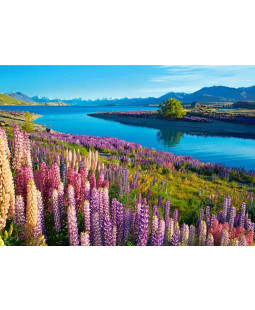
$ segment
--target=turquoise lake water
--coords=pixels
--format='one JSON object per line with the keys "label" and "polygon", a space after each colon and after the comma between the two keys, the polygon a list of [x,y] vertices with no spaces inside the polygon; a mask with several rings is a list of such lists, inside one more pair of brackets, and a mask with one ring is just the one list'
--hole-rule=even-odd
{"label": "turquoise lake water", "polygon": [[198,159],[204,162],[215,162],[224,164],[233,167],[243,167],[248,170],[255,170],[255,140],[247,139],[204,136],[189,135],[180,131],[177,132],[170,129],[166,129],[162,130],[137,126],[133,126],[91,117],[86,114],[101,111],[115,111],[138,110],[155,110],[156,108],[143,107],[145,108],[130,107],[83,107],[23,106],[1,106],[1,109],[10,110],[29,111],[43,116],[35,121],[38,123],[45,124],[54,130],[67,133],[90,135],[104,137],[102,136],[116,137],[128,141],[138,143],[144,146],[155,148],[157,150],[163,150],[171,152],[177,155],[188,155]]}

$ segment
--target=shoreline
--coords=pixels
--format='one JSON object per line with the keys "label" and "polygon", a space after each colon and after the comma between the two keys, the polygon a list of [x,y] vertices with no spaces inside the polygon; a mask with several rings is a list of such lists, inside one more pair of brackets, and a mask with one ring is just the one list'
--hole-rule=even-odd
{"label": "shoreline", "polygon": [[178,132],[182,132],[186,134],[194,135],[207,136],[211,136],[230,137],[248,139],[255,139],[255,126],[227,122],[211,119],[209,123],[199,122],[187,122],[180,120],[170,120],[158,119],[152,116],[148,115],[142,117],[138,117],[118,114],[102,113],[89,113],[88,116],[117,122],[129,125],[137,126],[142,127],[147,127],[157,129],[167,129]]}

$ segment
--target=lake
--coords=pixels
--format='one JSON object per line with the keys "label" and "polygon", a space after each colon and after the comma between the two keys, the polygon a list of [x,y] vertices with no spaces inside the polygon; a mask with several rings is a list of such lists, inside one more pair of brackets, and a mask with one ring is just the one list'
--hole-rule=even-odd
{"label": "lake", "polygon": [[43,116],[35,121],[38,123],[44,124],[54,130],[66,133],[81,134],[87,135],[116,137],[124,140],[141,144],[143,146],[171,152],[177,155],[188,155],[198,159],[204,162],[214,162],[224,164],[233,167],[243,167],[248,170],[255,170],[255,140],[249,139],[232,138],[190,135],[180,131],[178,132],[167,129],[162,130],[144,127],[128,125],[92,117],[86,114],[101,111],[151,110],[156,110],[156,107],[114,107],[116,106],[101,107],[39,106],[1,106],[0,109],[10,110],[29,111]]}

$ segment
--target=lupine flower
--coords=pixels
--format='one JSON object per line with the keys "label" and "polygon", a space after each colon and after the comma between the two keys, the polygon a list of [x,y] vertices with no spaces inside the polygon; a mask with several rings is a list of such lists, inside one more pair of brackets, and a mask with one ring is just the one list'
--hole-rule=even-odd
{"label": "lupine flower", "polygon": [[[112,224],[109,215],[105,215],[103,222],[104,240],[104,245],[107,246],[112,246],[114,245],[113,230]],[[116,241],[115,244],[116,246]]]}
{"label": "lupine flower", "polygon": [[214,240],[213,235],[209,233],[207,237],[206,244],[206,246],[214,246]]}
{"label": "lupine flower", "polygon": [[56,232],[60,232],[61,230],[61,215],[59,205],[58,195],[58,191],[55,189],[53,189],[52,192],[52,205],[54,221],[55,229]]}
{"label": "lupine flower", "polygon": [[3,138],[2,139],[0,135],[0,231],[5,227],[6,221],[8,215],[13,218],[15,215],[15,204],[14,187],[12,175],[8,159],[8,154]]}
{"label": "lupine flower", "polygon": [[99,219],[99,214],[95,212],[95,213],[92,214],[92,233],[93,245],[96,246],[101,246],[102,244],[100,228]]}
{"label": "lupine flower", "polygon": [[188,245],[190,246],[194,246],[195,244],[195,228],[192,224],[189,229],[189,234]]}
{"label": "lupine flower", "polygon": [[63,217],[65,213],[64,202],[64,186],[62,182],[60,182],[57,191],[58,189],[58,197],[59,207],[61,218]]}
{"label": "lupine flower", "polygon": [[139,226],[138,237],[138,241],[137,245],[140,246],[146,246],[147,244],[149,232],[149,206],[147,205],[142,205],[141,208],[141,213]]}
{"label": "lupine flower", "polygon": [[83,232],[80,234],[81,246],[90,246],[89,234],[87,232]]}
{"label": "lupine flower", "polygon": [[201,226],[200,232],[199,235],[199,246],[205,246],[206,242],[207,227],[205,221],[202,221]]}
{"label": "lupine flower", "polygon": [[178,219],[178,209],[174,209],[173,217],[174,223],[177,223]]}
{"label": "lupine flower", "polygon": [[124,230],[124,212],[123,205],[121,203],[117,203],[116,211],[117,221],[117,226],[116,224],[117,230],[117,245],[121,245],[123,244]]}
{"label": "lupine flower", "polygon": [[234,225],[236,214],[236,208],[234,207],[231,208],[229,223],[229,225],[230,231],[234,226]]}
{"label": "lupine flower", "polygon": [[89,201],[87,200],[85,200],[82,210],[84,215],[84,228],[87,233],[90,233],[91,222],[90,217],[90,208]]}
{"label": "lupine flower", "polygon": [[37,228],[38,212],[37,195],[37,191],[33,180],[28,181],[27,192],[27,197],[26,216],[25,235],[25,239],[28,241],[32,239],[36,239],[37,235]]}
{"label": "lupine flower", "polygon": [[178,246],[179,244],[179,232],[177,231],[175,231],[172,237],[171,246]]}
{"label": "lupine flower", "polygon": [[239,237],[239,246],[246,246],[247,245],[247,241],[244,234],[241,234]]}
{"label": "lupine flower", "polygon": [[128,242],[130,230],[131,214],[131,210],[129,209],[125,209],[124,214],[124,243]]}
{"label": "lupine flower", "polygon": [[19,195],[19,196],[16,197],[15,206],[15,222],[17,226],[19,229],[19,237],[22,241],[25,237],[25,233],[24,229],[25,225],[25,219],[24,206],[24,202],[23,197]]}
{"label": "lupine flower", "polygon": [[222,232],[220,245],[223,246],[228,246],[230,241],[229,238],[228,231],[225,229],[223,229]]}
{"label": "lupine flower", "polygon": [[44,209],[43,205],[41,192],[38,189],[37,192],[37,203],[38,209],[37,226],[37,236],[46,235],[45,227],[44,216]]}
{"label": "lupine flower", "polygon": [[72,205],[70,205],[67,209],[68,231],[69,239],[69,245],[72,246],[77,246],[79,245],[78,232],[77,220],[76,211],[75,207]]}

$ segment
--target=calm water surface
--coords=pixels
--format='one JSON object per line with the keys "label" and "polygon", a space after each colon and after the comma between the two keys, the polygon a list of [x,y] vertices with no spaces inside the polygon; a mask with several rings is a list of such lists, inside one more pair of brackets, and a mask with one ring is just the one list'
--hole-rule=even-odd
{"label": "calm water surface", "polygon": [[54,130],[67,133],[90,135],[104,137],[102,136],[116,137],[124,140],[141,144],[143,146],[152,147],[158,150],[162,150],[169,151],[177,155],[188,155],[198,159],[204,162],[215,162],[224,164],[233,167],[243,167],[249,170],[255,170],[255,140],[235,138],[211,137],[196,136],[174,131],[167,129],[162,130],[144,127],[134,126],[119,123],[91,117],[86,114],[101,111],[107,111],[146,110],[154,110],[158,108],[116,107],[63,107],[41,106],[5,106],[0,109],[12,110],[27,111],[43,115],[35,122],[45,124]]}

